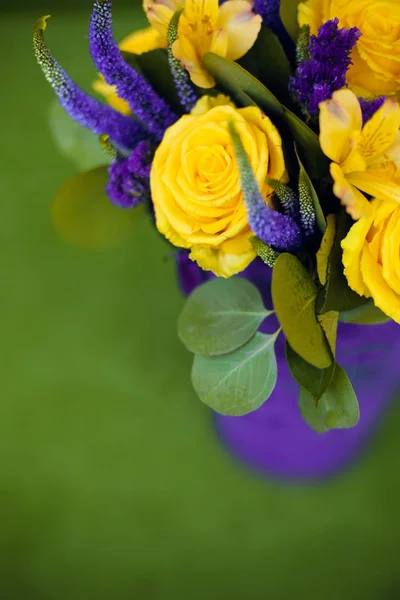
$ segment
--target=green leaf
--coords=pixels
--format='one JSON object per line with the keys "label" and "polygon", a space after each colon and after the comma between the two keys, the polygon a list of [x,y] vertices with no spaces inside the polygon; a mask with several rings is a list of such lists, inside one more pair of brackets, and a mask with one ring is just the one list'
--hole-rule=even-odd
{"label": "green leaf", "polygon": [[339,312],[335,311],[330,311],[321,315],[317,315],[318,320],[324,332],[330,348],[332,353],[335,358],[336,355],[336,346],[337,332]]}
{"label": "green leaf", "polygon": [[297,39],[299,34],[298,15],[298,10],[297,6],[300,0],[280,0],[280,12],[282,20],[288,32],[291,36],[293,40]]}
{"label": "green leaf", "polygon": [[295,381],[310,394],[317,403],[331,382],[335,368],[335,363],[324,369],[319,369],[302,359],[291,347],[287,342],[286,345],[286,359],[291,374]]}
{"label": "green leaf", "polygon": [[360,296],[351,289],[344,274],[344,269],[342,261],[343,252],[341,246],[341,242],[347,234],[351,224],[351,220],[343,208],[336,218],[336,233],[335,238],[329,258],[327,272],[327,282],[325,287],[320,293],[317,304],[318,312],[321,314],[332,310],[342,312],[352,310],[361,306],[367,302],[367,298]]}
{"label": "green leaf", "polygon": [[276,118],[283,115],[283,107],[277,98],[261,83],[247,71],[238,64],[214,53],[207,53],[202,57],[203,64],[208,71],[214,78],[219,86],[240,104],[243,93],[256,103],[268,116]]}
{"label": "green leaf", "polygon": [[305,170],[310,177],[317,180],[329,174],[329,159],[323,154],[318,137],[303,121],[287,108],[284,108],[284,119],[296,143],[298,153]]}
{"label": "green leaf", "polygon": [[[238,61],[240,65],[248,71],[264,85],[285,104],[290,102],[290,96],[288,91],[289,79],[292,73],[289,61],[276,35],[268,27],[262,27],[255,43],[251,49]],[[265,57],[268,57],[268,68],[265,68]]]}
{"label": "green leaf", "polygon": [[318,368],[325,368],[330,366],[334,360],[324,332],[316,316],[316,301],[318,289],[307,271],[297,258],[291,254],[283,253],[277,259],[273,269],[272,284],[272,297],[277,316],[289,343],[296,353],[300,355],[304,360]]}
{"label": "green leaf", "polygon": [[364,325],[370,325],[381,324],[390,321],[390,318],[374,305],[372,299],[369,299],[367,303],[358,308],[340,313],[339,320],[343,322]]}
{"label": "green leaf", "polygon": [[112,204],[106,195],[105,188],[108,178],[107,167],[101,167],[77,175],[65,183],[58,191],[52,206],[52,217],[55,228],[62,239],[78,246],[91,249],[105,249],[117,245],[131,236],[136,226],[137,221],[142,211],[141,207],[134,209],[122,209]]}
{"label": "green leaf", "polygon": [[191,352],[205,356],[225,354],[237,349],[244,344],[254,335],[265,318],[270,315],[272,311],[266,311],[260,294],[256,287],[244,278],[238,277],[232,277],[228,279],[217,278],[211,280],[196,288],[187,300],[178,321],[178,334],[181,340]]}
{"label": "green leaf", "polygon": [[111,162],[111,158],[107,156],[102,148],[98,137],[89,130],[77,124],[69,117],[56,99],[51,103],[49,113],[49,124],[52,137],[57,147],[61,154],[72,161],[79,170],[83,171],[107,164]]}
{"label": "green leaf", "polygon": [[357,398],[350,381],[345,371],[337,363],[336,365],[332,380],[318,402],[316,402],[313,396],[304,388],[300,388],[299,401],[299,407],[302,414],[307,423],[315,430],[320,433],[333,429],[349,428],[354,426],[359,422],[360,413]]}
{"label": "green leaf", "polygon": [[331,214],[327,216],[327,227],[316,255],[318,277],[321,284],[325,287],[327,280],[327,276],[329,257],[330,256],[335,238],[336,230],[336,219],[335,215]]}
{"label": "green leaf", "polygon": [[269,398],[275,386],[277,378],[277,366],[274,347],[277,334],[271,335],[258,333],[246,344],[232,353],[216,357],[204,357],[197,354],[194,359],[192,374],[192,384],[201,401],[220,414],[234,416],[241,416],[256,410]]}
{"label": "green leaf", "polygon": [[318,196],[314,187],[303,165],[297,152],[296,152],[300,168],[299,177],[299,192],[300,208],[303,220],[307,220],[311,212],[315,215],[315,219],[318,227],[321,232],[324,233],[326,229],[326,222]]}

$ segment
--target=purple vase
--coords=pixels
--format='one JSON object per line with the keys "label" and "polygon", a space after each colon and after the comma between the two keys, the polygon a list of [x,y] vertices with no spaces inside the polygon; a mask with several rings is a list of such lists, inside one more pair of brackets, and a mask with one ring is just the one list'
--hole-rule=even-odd
{"label": "purple vase", "polygon": [[[285,341],[282,334],[276,344],[278,367],[278,382],[270,398],[256,412],[240,417],[230,417],[215,415],[216,428],[221,440],[234,456],[244,463],[260,472],[277,478],[296,481],[306,481],[328,476],[344,468],[353,460],[368,441],[400,384],[400,372],[398,368],[400,357],[400,338],[397,324],[390,322],[381,325],[363,326],[348,324],[339,324],[337,351],[337,360],[347,372],[357,394],[361,415],[358,425],[352,429],[333,430],[320,435],[311,429],[301,416],[297,403],[298,387],[290,375],[285,359]],[[181,252],[178,259],[178,276],[181,287],[185,294],[190,294],[192,290],[213,276],[200,269],[188,259],[187,253]],[[258,287],[263,297],[266,307],[271,308],[270,285],[270,269],[257,259],[241,274]],[[260,328],[262,332],[271,333],[277,329],[277,323],[273,317],[266,320]]]}

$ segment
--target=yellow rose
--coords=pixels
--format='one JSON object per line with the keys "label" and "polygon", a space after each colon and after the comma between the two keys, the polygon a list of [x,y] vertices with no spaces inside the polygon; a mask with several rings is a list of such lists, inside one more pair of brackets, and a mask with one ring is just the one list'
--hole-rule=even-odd
{"label": "yellow rose", "polygon": [[281,180],[286,175],[280,135],[275,127],[259,108],[253,107],[237,109],[224,98],[217,100],[225,104],[217,106],[206,98],[202,98],[191,115],[185,115],[168,129],[154,157],[151,173],[151,189],[158,230],[175,246],[191,249],[191,257],[204,269],[213,271],[217,276],[228,277],[241,271],[256,257],[250,241],[250,233],[240,180],[240,176],[229,132],[228,122],[233,121],[243,143],[254,171],[255,176],[267,202],[272,190],[265,182],[267,177]]}
{"label": "yellow rose", "polygon": [[[131,34],[123,40],[119,46],[122,51],[138,54],[141,54],[159,48],[164,47],[164,42],[156,29],[152,27],[147,27]],[[118,97],[115,86],[108,85],[100,75],[100,78],[93,83],[94,90],[104,97],[111,106],[120,112],[126,115],[132,114],[130,108],[126,101]]]}
{"label": "yellow rose", "polygon": [[372,297],[376,306],[396,322],[400,324],[400,206],[398,202],[376,199],[371,202],[372,216],[359,219],[351,228],[346,238],[342,241],[344,272],[350,287],[361,296]]}
{"label": "yellow rose", "polygon": [[352,53],[353,64],[347,74],[347,83],[357,94],[365,96],[372,95],[388,95],[393,94],[400,90],[400,4],[399,0],[310,0],[299,4],[298,11],[299,25],[310,24],[312,33],[316,34],[320,25],[335,17],[339,18],[339,26],[348,28],[356,27],[361,31],[362,35]]}

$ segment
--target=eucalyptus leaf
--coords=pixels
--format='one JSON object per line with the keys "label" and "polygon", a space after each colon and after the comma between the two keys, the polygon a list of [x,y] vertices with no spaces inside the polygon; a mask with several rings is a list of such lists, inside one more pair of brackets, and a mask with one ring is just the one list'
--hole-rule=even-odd
{"label": "eucalyptus leaf", "polygon": [[372,299],[369,299],[367,303],[358,308],[340,313],[339,320],[343,322],[364,325],[372,325],[385,323],[391,320],[390,318],[374,305]]}
{"label": "eucalyptus leaf", "polygon": [[333,363],[333,356],[323,330],[316,316],[316,300],[318,293],[318,289],[307,271],[296,257],[287,253],[283,253],[277,259],[273,268],[272,285],[272,297],[275,310],[286,337],[289,343],[296,353],[309,363],[318,368],[327,368]]}
{"label": "eucalyptus leaf", "polygon": [[291,347],[287,342],[286,345],[286,360],[291,374],[294,380],[312,396],[315,402],[317,403],[331,382],[335,368],[335,363],[324,369],[319,369],[302,359]]}
{"label": "eucalyptus leaf", "polygon": [[192,378],[193,386],[201,401],[220,414],[234,416],[241,416],[256,410],[269,398],[275,386],[277,378],[277,364],[275,355],[274,346],[277,334],[271,335],[256,333],[254,337],[243,346],[232,353],[214,357],[195,356],[193,365]]}
{"label": "eucalyptus leaf", "polygon": [[78,246],[97,250],[115,246],[131,236],[142,213],[142,208],[130,209],[122,209],[112,204],[106,195],[105,188],[108,178],[107,167],[100,167],[84,173],[80,173],[63,184],[56,194],[52,207],[52,217],[55,228],[62,239]]}
{"label": "eucalyptus leaf", "polygon": [[178,334],[181,340],[191,352],[205,356],[225,354],[237,349],[248,341],[256,332],[262,322],[272,312],[265,310],[260,293],[254,285],[244,278],[238,277],[232,277],[228,279],[216,278],[211,280],[196,288],[187,300],[178,321]]}
{"label": "eucalyptus leaf", "polygon": [[49,124],[52,137],[58,149],[62,155],[71,160],[80,171],[83,171],[107,164],[111,162],[111,158],[106,154],[102,148],[98,137],[89,130],[78,124],[69,117],[56,99],[51,103],[49,113]]}
{"label": "eucalyptus leaf", "polygon": [[318,320],[324,332],[330,348],[332,353],[335,358],[336,355],[336,348],[337,332],[339,312],[335,311],[329,311],[321,315],[317,315]]}
{"label": "eucalyptus leaf", "polygon": [[360,415],[359,407],[356,395],[349,379],[345,371],[337,364],[336,364],[333,376],[329,385],[318,401],[304,388],[300,388],[299,401],[299,407],[302,414],[307,423],[315,430],[320,433],[333,429],[340,429],[353,427],[358,423]]}
{"label": "eucalyptus leaf", "polygon": [[332,310],[342,312],[352,310],[361,306],[367,302],[367,298],[360,296],[349,287],[347,280],[344,274],[344,269],[342,261],[343,252],[341,246],[341,242],[347,234],[352,223],[351,219],[343,209],[336,218],[336,233],[335,238],[329,258],[327,272],[327,282],[325,287],[321,292],[318,299],[317,306],[318,312],[321,314]]}

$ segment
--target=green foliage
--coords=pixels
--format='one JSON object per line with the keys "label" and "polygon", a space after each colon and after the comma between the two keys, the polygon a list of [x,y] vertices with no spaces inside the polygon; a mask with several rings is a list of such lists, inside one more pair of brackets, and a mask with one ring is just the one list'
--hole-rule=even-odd
{"label": "green foliage", "polygon": [[262,322],[271,312],[265,310],[261,296],[257,288],[244,278],[238,277],[233,277],[228,279],[217,278],[211,280],[196,288],[186,302],[178,321],[178,333],[181,340],[190,351],[206,356],[225,354],[237,349],[248,341],[256,332]]}
{"label": "green foliage", "polygon": [[[290,102],[290,98],[288,90],[289,79],[292,74],[292,70],[287,57],[276,35],[268,27],[262,27],[255,43],[250,50],[243,58],[238,61],[240,65],[250,72],[264,85],[284,103]],[[268,57],[268,68],[265,68],[265,57]]]}
{"label": "green foliage", "polygon": [[300,388],[299,401],[299,407],[302,414],[307,423],[316,431],[320,433],[333,429],[349,428],[355,426],[358,422],[360,415],[358,401],[350,381],[345,371],[336,362],[335,366],[333,376],[328,386],[317,402],[314,396],[303,387]]}
{"label": "green foliage", "polygon": [[111,158],[103,150],[98,137],[89,130],[84,128],[71,119],[60,105],[56,98],[50,105],[49,116],[49,124],[51,133],[56,146],[62,155],[71,160],[80,171],[85,171],[111,162]]}
{"label": "green foliage", "polygon": [[108,178],[107,167],[100,167],[77,175],[63,184],[57,193],[52,208],[52,216],[55,228],[60,236],[66,241],[81,247],[98,250],[115,246],[132,235],[139,217],[142,212],[141,207],[135,209],[125,210],[112,204],[106,195],[105,188]]}
{"label": "green foliage", "polygon": [[258,238],[259,237],[254,236],[250,240],[257,254],[266,265],[273,267],[279,254],[279,253],[274,250],[268,245]]}
{"label": "green foliage", "polygon": [[298,153],[306,171],[311,178],[315,179],[319,179],[325,176],[329,173],[329,160],[323,153],[320,145],[318,136],[296,115],[285,107],[284,109],[284,119],[295,141]]}
{"label": "green foliage", "polygon": [[280,10],[281,18],[288,32],[291,36],[293,40],[297,39],[299,34],[298,15],[298,9],[297,7],[300,0],[280,0]]}
{"label": "green foliage", "polygon": [[283,253],[277,259],[273,269],[272,286],[272,298],[277,315],[286,337],[292,348],[307,362],[320,369],[329,367],[333,361],[333,356],[324,332],[316,316],[316,301],[318,289],[308,272],[296,257],[287,253]]}
{"label": "green foliage", "polygon": [[340,313],[339,318],[340,322],[355,323],[353,324],[368,325],[381,324],[390,321],[390,318],[374,305],[371,298],[367,302],[358,308]]}
{"label": "green foliage", "polygon": [[234,416],[240,416],[253,411],[260,407],[273,391],[277,378],[277,365],[274,349],[274,345],[277,335],[268,335],[257,333],[254,337],[242,347],[231,353],[216,357],[204,357],[197,354],[194,359],[192,374],[192,381],[195,390],[202,401],[220,414]]}
{"label": "green foliage", "polygon": [[316,403],[318,402],[332,380],[335,368],[335,363],[324,369],[319,369],[307,362],[294,351],[288,343],[286,343],[286,359],[291,374],[295,381],[311,395]]}
{"label": "green foliage", "polygon": [[328,260],[327,271],[327,282],[325,288],[320,292],[317,304],[318,312],[321,314],[332,310],[340,312],[349,311],[358,308],[367,302],[366,298],[359,295],[349,288],[347,280],[344,274],[344,269],[342,261],[343,252],[341,246],[341,242],[346,235],[351,225],[351,220],[343,209],[336,218],[336,234],[330,255]]}

